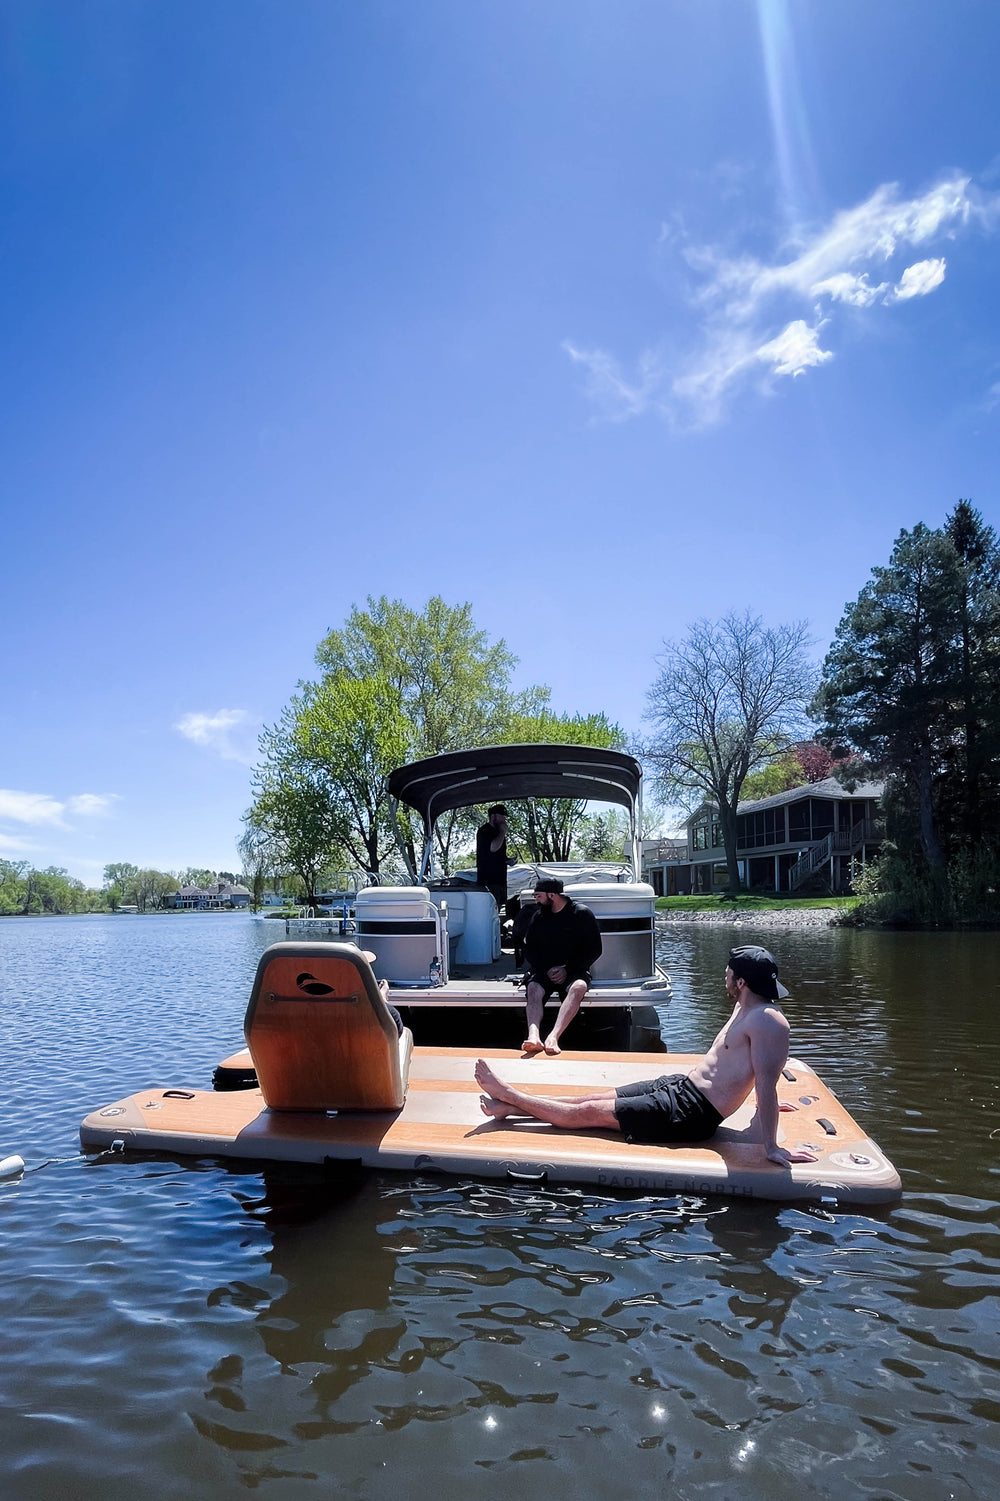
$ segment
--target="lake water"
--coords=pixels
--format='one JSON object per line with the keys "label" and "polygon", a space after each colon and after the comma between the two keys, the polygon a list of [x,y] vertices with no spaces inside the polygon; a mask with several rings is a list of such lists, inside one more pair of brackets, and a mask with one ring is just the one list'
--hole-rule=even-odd
{"label": "lake water", "polygon": [[240,1044],[243,1012],[259,951],[281,931],[238,914],[0,921],[3,1076],[0,1153],[19,1152],[29,1165],[24,1178],[0,1183],[1,1501],[129,1501],[142,1497],[226,1501],[253,1492],[282,1501],[342,1495],[391,1501],[432,1489],[436,1499],[516,1494],[519,1501],[568,1497],[907,1498],[988,1497],[1000,1492],[1000,1163],[1000,1063],[996,1006],[1000,936],[666,927],[661,954],[675,981],[664,1029],[674,1051],[703,1050],[725,1014],[721,976],[730,943],[760,939],[776,950],[789,988],[794,1054],[815,1067],[898,1166],[905,1190],[899,1205],[863,1212],[686,1198],[634,1200],[602,1193],[387,1175],[340,1181],[311,1170],[79,1153],[78,1122],[91,1108],[150,1085],[207,1086],[216,1061]]}

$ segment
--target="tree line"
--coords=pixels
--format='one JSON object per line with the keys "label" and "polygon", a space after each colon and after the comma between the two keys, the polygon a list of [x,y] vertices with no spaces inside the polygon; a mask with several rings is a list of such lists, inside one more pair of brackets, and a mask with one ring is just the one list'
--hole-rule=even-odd
{"label": "tree line", "polygon": [[193,866],[179,872],[165,872],[124,862],[114,862],[104,867],[102,888],[92,888],[60,867],[34,868],[29,862],[0,859],[0,916],[63,915],[114,911],[122,906],[133,905],[143,912],[171,908],[173,895],[183,886],[214,887],[220,880],[236,884],[240,878],[230,872],[216,872]]}

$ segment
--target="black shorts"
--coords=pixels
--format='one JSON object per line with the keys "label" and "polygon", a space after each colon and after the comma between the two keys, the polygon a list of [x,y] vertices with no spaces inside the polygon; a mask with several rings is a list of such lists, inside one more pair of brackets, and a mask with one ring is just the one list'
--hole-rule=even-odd
{"label": "black shorts", "polygon": [[525,977],[525,987],[533,983],[537,984],[543,989],[543,999],[547,999],[550,995],[557,994],[561,1001],[565,999],[569,988],[574,981],[579,979],[584,980],[589,990],[592,979],[591,973],[585,970],[578,973],[568,973],[565,981],[558,984],[550,979],[547,975],[539,976],[529,972]]}
{"label": "black shorts", "polygon": [[616,1088],[614,1111],[621,1131],[628,1141],[649,1143],[696,1142],[707,1140],[715,1133],[723,1118],[685,1074],[675,1074]]}

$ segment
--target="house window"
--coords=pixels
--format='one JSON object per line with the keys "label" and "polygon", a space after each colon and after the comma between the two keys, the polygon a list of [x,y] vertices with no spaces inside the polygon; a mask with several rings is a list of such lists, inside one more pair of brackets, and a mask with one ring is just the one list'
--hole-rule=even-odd
{"label": "house window", "polygon": [[708,846],[708,828],[706,823],[700,823],[693,828],[692,833],[692,848],[695,850],[705,850]]}
{"label": "house window", "polygon": [[764,815],[765,823],[765,845],[771,845],[782,844],[786,842],[785,825],[785,806],[780,807],[766,811]]}
{"label": "house window", "polygon": [[711,841],[713,847],[720,847],[724,843],[721,826],[721,822],[713,818],[711,826]]}
{"label": "house window", "polygon": [[789,834],[789,842],[796,843],[808,843],[811,838],[809,799],[789,805],[788,810]]}
{"label": "house window", "polygon": [[762,848],[786,843],[785,820],[785,808],[781,807],[741,816],[737,824],[737,848]]}
{"label": "house window", "polygon": [[834,831],[834,803],[826,800],[811,799],[812,823],[812,839],[815,843]]}

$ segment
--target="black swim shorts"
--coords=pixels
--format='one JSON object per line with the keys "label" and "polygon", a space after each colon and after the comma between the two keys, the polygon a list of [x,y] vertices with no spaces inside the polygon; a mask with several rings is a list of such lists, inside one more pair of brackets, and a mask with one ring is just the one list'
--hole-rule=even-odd
{"label": "black swim shorts", "polygon": [[621,1131],[628,1141],[664,1144],[674,1142],[697,1142],[706,1140],[713,1135],[724,1118],[685,1074],[675,1074],[620,1087],[616,1091],[614,1110]]}
{"label": "black swim shorts", "polygon": [[564,982],[557,984],[546,975],[538,976],[529,972],[525,977],[525,987],[534,982],[543,989],[543,1000],[554,994],[559,996],[560,1001],[565,1000],[570,986],[576,979],[582,979],[589,989],[592,979],[591,973],[585,970],[578,973],[568,973]]}

